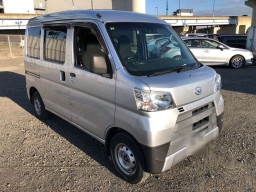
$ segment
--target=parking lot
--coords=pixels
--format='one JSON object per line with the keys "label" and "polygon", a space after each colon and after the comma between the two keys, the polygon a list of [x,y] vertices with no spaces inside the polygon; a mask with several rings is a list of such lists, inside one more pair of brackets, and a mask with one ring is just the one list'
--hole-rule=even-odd
{"label": "parking lot", "polygon": [[226,191],[256,191],[256,67],[253,66],[238,70],[234,70],[226,67],[213,67],[216,71],[222,75],[223,87],[223,94],[225,101],[225,110],[223,130],[218,138],[205,147],[202,151],[178,164],[169,171],[159,175],[152,175],[143,184],[131,185],[120,179],[111,162],[105,158],[103,145],[65,121],[53,115],[45,122],[38,120],[33,114],[32,107],[26,96],[23,57],[12,59],[0,59],[0,144],[0,191]]}

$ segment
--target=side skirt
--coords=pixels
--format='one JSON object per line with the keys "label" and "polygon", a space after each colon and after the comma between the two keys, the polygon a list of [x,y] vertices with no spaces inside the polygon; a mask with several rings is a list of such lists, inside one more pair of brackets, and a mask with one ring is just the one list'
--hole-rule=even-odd
{"label": "side skirt", "polygon": [[100,142],[105,145],[105,140],[100,138],[100,137],[97,136],[90,132],[84,128],[78,125],[62,116],[55,112],[47,108],[46,109],[46,110],[52,113],[61,118],[69,123],[73,125],[82,131],[91,136]]}

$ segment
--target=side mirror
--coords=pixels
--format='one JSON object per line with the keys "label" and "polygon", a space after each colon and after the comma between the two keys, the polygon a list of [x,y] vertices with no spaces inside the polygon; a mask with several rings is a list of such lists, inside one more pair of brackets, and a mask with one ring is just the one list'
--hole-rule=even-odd
{"label": "side mirror", "polygon": [[222,50],[225,48],[223,45],[219,45],[215,48]]}
{"label": "side mirror", "polygon": [[93,55],[91,59],[91,72],[102,75],[107,74],[107,63],[105,57],[100,55]]}

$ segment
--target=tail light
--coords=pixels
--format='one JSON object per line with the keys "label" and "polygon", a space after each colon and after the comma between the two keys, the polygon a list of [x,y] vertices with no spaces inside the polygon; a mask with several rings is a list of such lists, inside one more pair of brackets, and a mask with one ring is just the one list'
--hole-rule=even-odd
{"label": "tail light", "polygon": [[169,47],[165,47],[164,52],[168,52],[171,48]]}

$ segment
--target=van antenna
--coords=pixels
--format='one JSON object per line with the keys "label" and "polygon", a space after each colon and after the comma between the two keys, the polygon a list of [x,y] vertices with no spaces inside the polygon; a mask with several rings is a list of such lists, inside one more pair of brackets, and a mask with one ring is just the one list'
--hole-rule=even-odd
{"label": "van antenna", "polygon": [[98,13],[96,15],[100,20],[102,16]]}

